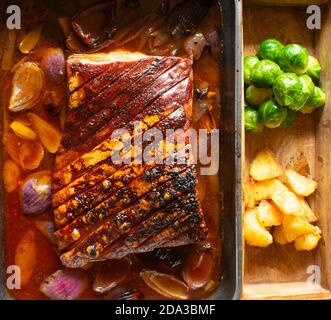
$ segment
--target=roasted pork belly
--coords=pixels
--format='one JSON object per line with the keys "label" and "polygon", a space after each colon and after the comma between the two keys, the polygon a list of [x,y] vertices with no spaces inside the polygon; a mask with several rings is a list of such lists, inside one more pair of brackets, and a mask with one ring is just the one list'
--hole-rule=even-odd
{"label": "roasted pork belly", "polygon": [[[69,102],[65,130],[60,149],[56,157],[52,189],[52,203],[56,228],[55,236],[63,265],[73,268],[79,268],[90,262],[118,258],[130,254],[151,251],[157,248],[179,246],[203,240],[208,233],[197,195],[197,175],[191,152],[191,147],[184,132],[191,128],[192,118],[193,74],[191,60],[185,58],[148,56],[139,53],[121,52],[113,52],[106,54],[76,54],[69,57],[67,63]],[[143,155],[150,142],[145,140],[137,147],[134,143],[137,136],[146,133],[150,129],[157,129],[163,137],[154,142],[154,146],[160,153],[161,162],[153,161],[137,161],[136,156]],[[122,162],[114,161],[113,155],[125,144],[130,148],[121,153]],[[120,138],[114,138],[113,134],[119,129],[125,129],[125,133]],[[179,129],[169,137],[166,132]],[[183,161],[178,161],[180,154]]]}

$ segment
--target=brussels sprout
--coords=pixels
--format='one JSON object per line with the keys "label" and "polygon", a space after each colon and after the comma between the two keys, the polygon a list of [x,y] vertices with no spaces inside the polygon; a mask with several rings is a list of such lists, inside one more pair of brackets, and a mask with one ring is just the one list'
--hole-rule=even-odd
{"label": "brussels sprout", "polygon": [[276,79],[282,72],[279,66],[275,63],[270,60],[265,59],[255,64],[251,71],[250,76],[251,83],[256,87],[260,88],[263,87],[272,87],[273,84]]}
{"label": "brussels sprout", "polygon": [[296,103],[289,105],[289,109],[291,109],[295,111],[297,111],[299,110],[305,105],[309,98],[313,93],[315,86],[311,78],[307,75],[303,75],[298,78],[300,79],[302,86],[302,93],[301,97]]}
{"label": "brussels sprout", "polygon": [[273,94],[273,93],[271,88],[257,88],[251,85],[246,90],[245,94],[246,102],[250,105],[255,107],[259,107],[261,103],[271,98]]}
{"label": "brussels sprout", "polygon": [[326,100],[325,94],[320,87],[316,87],[315,88],[312,95],[309,98],[307,102],[304,106],[304,107],[300,109],[300,113],[301,112],[305,114],[311,113],[316,109],[324,105]]}
{"label": "brussels sprout", "polygon": [[262,122],[259,114],[258,111],[250,107],[245,107],[245,128],[247,132],[256,133],[262,132],[263,130],[263,122]]}
{"label": "brussels sprout", "polygon": [[287,115],[285,120],[283,122],[281,126],[285,128],[287,128],[291,126],[295,121],[297,117],[297,112],[290,109],[287,110]]}
{"label": "brussels sprout", "polygon": [[274,99],[270,99],[262,103],[258,110],[258,112],[265,126],[269,128],[274,128],[278,127],[283,123],[287,116],[287,108],[285,107],[279,106]]}
{"label": "brussels sprout", "polygon": [[277,62],[284,71],[289,72],[293,72],[300,75],[306,72],[308,67],[308,60],[309,58],[307,49],[300,45],[294,44],[290,44],[283,47],[279,53]]}
{"label": "brussels sprout", "polygon": [[267,59],[277,62],[278,55],[281,50],[284,46],[277,40],[273,39],[267,39],[260,44],[260,46],[257,56],[261,59]]}
{"label": "brussels sprout", "polygon": [[284,106],[288,106],[297,103],[301,99],[302,91],[302,84],[299,78],[296,74],[292,73],[284,73],[277,78],[274,84],[273,88],[273,92],[276,100],[279,105]]}
{"label": "brussels sprout", "polygon": [[243,66],[244,64],[244,81],[247,85],[251,84],[250,78],[250,74],[251,70],[255,64],[259,62],[259,59],[255,56],[248,56],[244,57]]}
{"label": "brussels sprout", "polygon": [[308,68],[306,72],[312,79],[316,84],[319,81],[321,68],[319,61],[314,57],[313,56],[309,56],[308,64]]}

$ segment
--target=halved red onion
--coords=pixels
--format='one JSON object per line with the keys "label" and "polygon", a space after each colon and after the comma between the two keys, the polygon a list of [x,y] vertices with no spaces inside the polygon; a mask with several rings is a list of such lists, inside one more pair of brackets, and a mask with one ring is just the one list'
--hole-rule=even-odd
{"label": "halved red onion", "polygon": [[22,209],[24,214],[36,214],[41,213],[45,210],[50,206],[51,198],[51,171],[42,171],[33,174],[27,177],[23,182],[20,188],[20,198]]}
{"label": "halved red onion", "polygon": [[41,67],[43,70],[47,81],[51,81],[57,84],[64,84],[65,80],[65,60],[63,52],[64,51],[60,48],[48,48],[44,50],[42,59],[41,63]]}
{"label": "halved red onion", "polygon": [[83,292],[88,284],[88,280],[86,274],[81,270],[62,269],[57,271],[45,279],[42,283],[40,287],[40,291],[45,295],[51,299],[56,300],[73,300],[78,298]]}

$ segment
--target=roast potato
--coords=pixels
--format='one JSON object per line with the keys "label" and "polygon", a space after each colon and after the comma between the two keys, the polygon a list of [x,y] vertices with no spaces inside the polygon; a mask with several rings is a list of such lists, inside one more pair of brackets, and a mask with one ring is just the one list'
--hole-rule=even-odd
{"label": "roast potato", "polygon": [[284,190],[276,189],[272,195],[271,199],[274,202],[277,207],[283,214],[288,215],[301,216],[301,217],[305,216],[305,212],[300,203],[296,195],[292,192],[288,190]]}
{"label": "roast potato", "polygon": [[304,196],[308,196],[310,195],[316,190],[317,186],[317,182],[302,175],[301,175],[293,170],[286,170],[285,174],[287,182],[287,183],[290,187],[297,195]]}
{"label": "roast potato", "polygon": [[258,220],[264,227],[278,226],[281,225],[283,216],[282,214],[270,201],[266,200],[262,200],[259,205],[257,210],[257,214]]}
{"label": "roast potato", "polygon": [[252,208],[254,209],[249,209],[245,212],[244,217],[244,234],[247,244],[257,247],[266,247],[272,243],[273,241],[272,235],[269,233],[265,227],[261,225],[257,218],[257,208]]}
{"label": "roast potato", "polygon": [[250,178],[249,180],[245,182],[243,188],[243,192],[244,204],[245,208],[253,208],[255,205],[255,200],[253,192],[253,183],[254,183]]}
{"label": "roast potato", "polygon": [[270,179],[278,177],[283,174],[283,172],[282,168],[277,162],[273,153],[268,149],[263,149],[262,151],[258,152],[258,153],[253,160],[250,167],[250,173],[251,177],[257,181],[261,181]]}
{"label": "roast potato", "polygon": [[274,241],[279,244],[281,245],[285,245],[285,244],[289,243],[289,242],[285,235],[283,226],[281,224],[280,226],[276,226],[273,230],[273,233],[272,233]]}
{"label": "roast potato", "polygon": [[298,237],[303,235],[306,234],[313,233],[320,234],[321,230],[316,226],[314,226],[309,223],[302,218],[297,216],[289,215],[285,215],[283,221],[283,231],[286,239],[290,242],[291,242],[295,241]]}
{"label": "roast potato", "polygon": [[271,179],[269,180],[268,180],[257,182],[252,185],[252,198],[253,196],[255,202],[260,202],[258,201],[264,200],[271,199],[273,194],[276,187],[276,181],[275,179]]}
{"label": "roast potato", "polygon": [[305,220],[310,223],[316,222],[318,219],[318,218],[314,212],[311,208],[307,201],[304,197],[300,196],[297,196],[298,199],[301,205],[301,206],[305,212]]}
{"label": "roast potato", "polygon": [[305,250],[308,251],[315,249],[321,237],[321,235],[317,233],[308,233],[310,234],[305,234],[300,236],[296,239],[294,244],[296,249],[296,250],[301,251]]}

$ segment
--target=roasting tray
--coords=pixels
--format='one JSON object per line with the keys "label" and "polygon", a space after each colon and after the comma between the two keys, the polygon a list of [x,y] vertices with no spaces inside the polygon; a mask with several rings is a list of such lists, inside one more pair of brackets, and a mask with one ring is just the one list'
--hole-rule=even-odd
{"label": "roasting tray", "polygon": [[[216,291],[209,299],[215,300],[234,299],[239,299],[241,290],[242,276],[242,257],[241,198],[241,171],[242,139],[243,133],[241,103],[242,99],[241,92],[242,85],[241,66],[242,36],[242,8],[240,0],[218,0],[219,8],[221,10],[222,22],[222,34],[221,38],[222,56],[222,83],[221,94],[222,92],[220,150],[221,157],[220,162],[221,182],[223,193],[221,220],[221,239],[222,243],[221,256],[222,280],[220,286]],[[3,262],[3,246],[0,245],[0,300],[11,299],[6,290],[5,285],[5,272]],[[2,184],[1,182],[0,193],[0,230],[1,242],[3,242],[3,201],[1,201],[3,195]],[[0,164],[2,168],[2,151],[0,154]]]}

